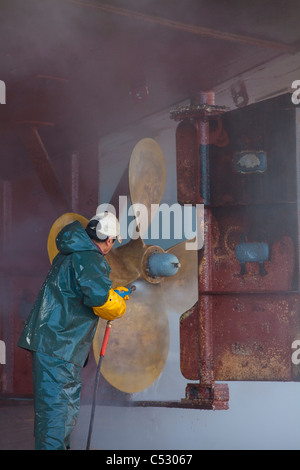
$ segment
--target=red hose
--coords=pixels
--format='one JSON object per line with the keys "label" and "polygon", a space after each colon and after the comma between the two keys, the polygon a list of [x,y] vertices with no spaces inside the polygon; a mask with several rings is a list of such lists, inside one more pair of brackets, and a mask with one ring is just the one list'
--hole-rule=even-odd
{"label": "red hose", "polygon": [[100,353],[100,356],[104,356],[105,354],[106,349],[110,332],[111,328],[111,321],[108,321],[107,324],[104,336]]}

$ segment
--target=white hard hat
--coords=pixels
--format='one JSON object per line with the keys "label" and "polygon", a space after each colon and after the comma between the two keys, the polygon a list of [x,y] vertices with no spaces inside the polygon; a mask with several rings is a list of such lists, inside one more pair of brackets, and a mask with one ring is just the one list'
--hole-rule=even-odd
{"label": "white hard hat", "polygon": [[120,225],[118,220],[114,214],[110,212],[105,211],[105,212],[96,213],[96,215],[89,220],[99,220],[96,229],[96,233],[99,239],[104,239],[107,237],[111,237],[118,240],[119,243],[122,243],[122,240],[120,236]]}

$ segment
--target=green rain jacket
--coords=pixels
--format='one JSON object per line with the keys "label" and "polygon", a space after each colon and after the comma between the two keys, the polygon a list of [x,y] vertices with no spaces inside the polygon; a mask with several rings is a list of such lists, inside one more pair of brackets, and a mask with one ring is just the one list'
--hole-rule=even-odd
{"label": "green rain jacket", "polygon": [[102,253],[89,237],[79,222],[75,221],[67,226],[57,235],[56,242],[59,253],[54,259],[50,270],[40,291],[36,302],[25,325],[18,343],[20,347],[32,351],[36,351],[68,361],[78,365],[83,366],[87,358],[97,325],[98,318],[93,312],[92,306],[102,306],[107,300],[112,283],[109,277],[110,268]]}

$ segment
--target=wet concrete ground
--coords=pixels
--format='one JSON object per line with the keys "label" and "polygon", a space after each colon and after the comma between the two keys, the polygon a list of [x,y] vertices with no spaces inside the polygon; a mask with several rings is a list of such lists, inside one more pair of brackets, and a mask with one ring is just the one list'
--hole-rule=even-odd
{"label": "wet concrete ground", "polygon": [[33,434],[34,418],[34,414],[32,401],[17,403],[19,402],[12,401],[11,403],[3,404],[0,403],[0,450],[34,450],[34,438]]}

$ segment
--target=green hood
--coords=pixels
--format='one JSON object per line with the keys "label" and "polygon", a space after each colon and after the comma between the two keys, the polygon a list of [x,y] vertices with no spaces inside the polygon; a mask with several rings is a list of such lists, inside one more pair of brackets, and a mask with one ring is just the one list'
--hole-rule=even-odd
{"label": "green hood", "polygon": [[91,240],[83,228],[80,222],[76,221],[63,228],[56,238],[56,244],[59,252],[65,255],[68,255],[72,253],[84,251],[98,251],[98,249],[94,243]]}

